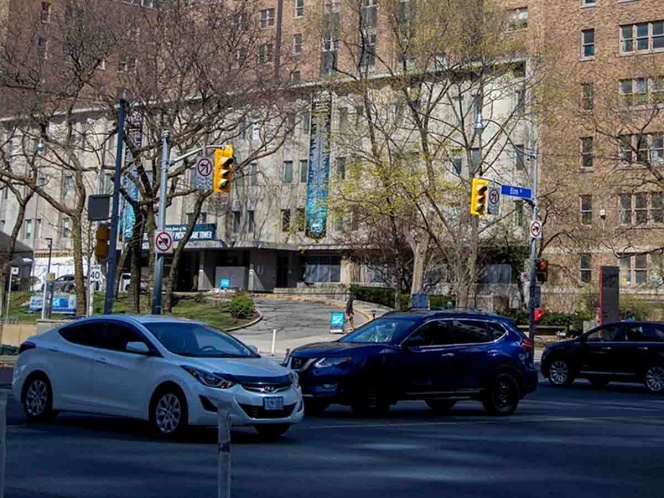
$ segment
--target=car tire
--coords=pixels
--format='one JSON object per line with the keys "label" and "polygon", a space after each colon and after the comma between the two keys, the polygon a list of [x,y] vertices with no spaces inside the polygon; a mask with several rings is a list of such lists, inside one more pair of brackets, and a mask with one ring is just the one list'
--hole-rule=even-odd
{"label": "car tire", "polygon": [[290,424],[274,424],[270,425],[261,425],[255,426],[256,431],[263,437],[269,439],[275,439],[285,434],[290,428]]}
{"label": "car tire", "polygon": [[486,390],[483,399],[483,405],[486,412],[491,415],[502,416],[507,416],[513,414],[519,405],[520,395],[519,383],[511,374],[503,373],[496,376]]}
{"label": "car tire", "polygon": [[434,400],[425,400],[426,404],[436,413],[448,413],[451,409],[457,402],[454,400],[438,400],[432,399]]}
{"label": "car tire", "polygon": [[555,387],[570,386],[574,381],[574,376],[568,361],[562,358],[556,358],[549,364],[547,377],[551,385]]}
{"label": "car tire", "polygon": [[151,404],[150,419],[153,429],[159,437],[174,438],[184,434],[188,426],[188,409],[185,396],[180,389],[173,386],[167,386],[156,391],[153,396]]}
{"label": "car tire", "polygon": [[29,376],[25,382],[22,391],[21,402],[24,413],[29,422],[49,422],[53,420],[57,414],[53,409],[53,391],[50,381],[46,375],[42,373],[36,373]]}
{"label": "car tire", "polygon": [[644,377],[644,384],[646,388],[652,393],[664,393],[664,366],[660,364],[652,364],[645,370]]}
{"label": "car tire", "polygon": [[391,404],[388,398],[379,389],[370,389],[363,394],[356,397],[356,398],[351,404],[351,408],[354,414],[364,417],[381,417],[386,415],[389,411]]}
{"label": "car tire", "polygon": [[591,378],[589,380],[593,388],[598,389],[603,389],[607,387],[610,381],[609,379],[599,378]]}
{"label": "car tire", "polygon": [[309,400],[305,400],[305,415],[309,415],[314,416],[321,415],[331,404],[330,402],[319,400],[311,399],[307,399]]}

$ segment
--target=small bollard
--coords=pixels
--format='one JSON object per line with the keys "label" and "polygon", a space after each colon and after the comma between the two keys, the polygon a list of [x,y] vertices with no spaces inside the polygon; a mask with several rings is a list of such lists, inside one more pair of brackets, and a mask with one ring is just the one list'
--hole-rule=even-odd
{"label": "small bollard", "polygon": [[376,310],[372,310],[372,320],[375,320],[376,316]]}
{"label": "small bollard", "polygon": [[4,498],[6,465],[6,408],[8,395],[8,391],[3,388],[0,392],[0,498]]}
{"label": "small bollard", "polygon": [[231,445],[230,422],[230,410],[231,404],[228,402],[219,402],[217,406],[218,434],[218,498],[230,498],[231,472]]}
{"label": "small bollard", "polygon": [[275,355],[276,337],[277,330],[275,329],[273,329],[272,337],[271,352],[271,356],[273,356]]}

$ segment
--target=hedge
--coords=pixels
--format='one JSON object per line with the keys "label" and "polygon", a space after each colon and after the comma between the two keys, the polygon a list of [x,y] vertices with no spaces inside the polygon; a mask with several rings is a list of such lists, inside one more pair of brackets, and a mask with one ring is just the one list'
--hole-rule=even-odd
{"label": "hedge", "polygon": [[[368,287],[356,285],[350,285],[350,291],[356,300],[377,304],[391,308],[394,308],[395,296],[395,289],[391,288],[377,287]],[[453,307],[455,302],[454,297],[442,295],[429,295],[429,304],[433,307],[445,307],[451,302]],[[401,294],[400,299],[401,310],[410,308],[411,295],[407,292]]]}

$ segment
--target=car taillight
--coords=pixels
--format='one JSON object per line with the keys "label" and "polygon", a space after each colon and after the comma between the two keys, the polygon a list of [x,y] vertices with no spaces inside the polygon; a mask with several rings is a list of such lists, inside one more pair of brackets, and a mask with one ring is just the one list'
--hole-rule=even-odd
{"label": "car taillight", "polygon": [[24,352],[31,349],[35,349],[37,347],[36,346],[33,342],[27,341],[23,343],[22,343],[19,348],[19,355]]}
{"label": "car taillight", "polygon": [[521,349],[526,350],[532,350],[534,346],[534,345],[533,341],[528,338],[524,338],[522,341],[521,345]]}

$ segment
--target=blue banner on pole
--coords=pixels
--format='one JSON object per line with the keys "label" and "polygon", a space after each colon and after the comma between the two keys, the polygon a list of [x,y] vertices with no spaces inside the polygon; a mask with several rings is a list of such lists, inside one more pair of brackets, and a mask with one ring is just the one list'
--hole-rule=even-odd
{"label": "blue banner on pole", "polygon": [[[120,227],[123,240],[131,239],[133,235],[136,219],[136,215],[133,207],[123,196],[122,203],[122,213],[120,221],[121,225]],[[139,190],[136,184],[138,180],[138,174],[136,166],[132,165],[127,172],[122,178],[122,185],[128,196],[132,201],[139,201]],[[140,116],[135,116],[127,115],[127,121],[130,126],[128,133],[130,140],[139,148],[142,144],[142,134],[143,128]],[[128,165],[132,163],[134,159],[129,147],[125,147],[125,153],[124,164]]]}
{"label": "blue banner on pole", "polygon": [[309,238],[319,239],[325,237],[327,218],[330,157],[331,105],[332,101],[330,92],[325,92],[314,97],[312,107],[310,137],[310,150],[306,207],[306,233]]}

